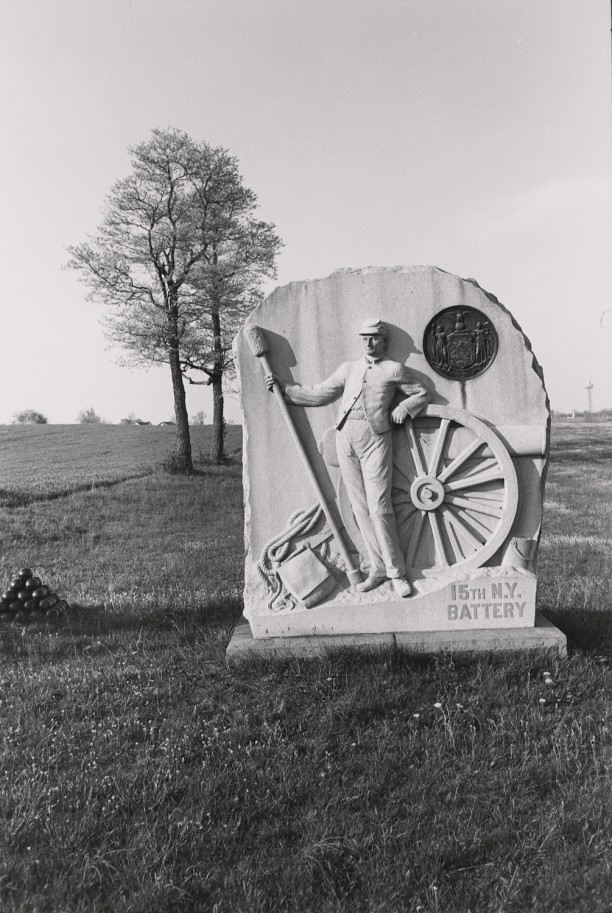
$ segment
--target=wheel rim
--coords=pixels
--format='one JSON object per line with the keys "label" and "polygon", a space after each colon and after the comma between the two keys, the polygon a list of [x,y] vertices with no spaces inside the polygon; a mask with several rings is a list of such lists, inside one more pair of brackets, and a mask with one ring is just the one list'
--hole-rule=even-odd
{"label": "wheel rim", "polygon": [[516,473],[511,457],[499,437],[482,421],[464,410],[453,407],[430,405],[415,419],[394,431],[394,464],[392,497],[401,548],[405,556],[408,572],[412,577],[435,576],[460,568],[467,569],[481,566],[495,554],[509,533],[516,514],[519,493]]}

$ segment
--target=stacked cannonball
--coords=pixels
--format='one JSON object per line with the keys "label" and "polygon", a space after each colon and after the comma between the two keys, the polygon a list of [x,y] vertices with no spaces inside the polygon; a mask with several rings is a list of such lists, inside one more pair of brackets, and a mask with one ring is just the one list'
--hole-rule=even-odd
{"label": "stacked cannonball", "polygon": [[0,596],[0,623],[13,622],[19,624],[24,624],[55,620],[64,615],[68,608],[68,603],[63,600],[36,576],[30,568],[23,568],[11,582],[10,587]]}

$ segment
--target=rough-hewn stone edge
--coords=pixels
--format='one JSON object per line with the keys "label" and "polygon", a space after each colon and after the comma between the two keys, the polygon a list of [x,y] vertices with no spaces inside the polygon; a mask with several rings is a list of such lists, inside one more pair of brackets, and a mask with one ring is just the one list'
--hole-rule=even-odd
{"label": "rough-hewn stone edge", "polygon": [[254,639],[248,623],[241,623],[236,627],[227,649],[226,657],[229,664],[255,658],[272,659],[311,658],[324,658],[332,652],[347,649],[365,649],[369,651],[399,651],[422,655],[435,655],[443,653],[481,654],[519,652],[551,652],[563,657],[567,655],[567,636],[541,614],[537,613],[535,627],[497,630],[467,630],[456,632],[437,631],[405,633],[336,635],[332,636],[278,637]]}
{"label": "rough-hewn stone edge", "polygon": [[[546,422],[544,463],[540,479],[540,488],[542,504],[544,506],[546,482],[550,459],[551,431],[551,416],[550,401],[546,387],[543,369],[535,356],[531,342],[514,316],[499,300],[496,296],[486,290],[473,278],[467,278],[462,281],[468,282],[478,289],[494,304],[509,316],[513,326],[523,337],[526,347],[532,358],[532,368],[540,381],[544,395],[547,418]],[[533,563],[534,569],[537,569],[537,562],[542,531],[543,515],[536,541],[536,548]]]}
{"label": "rough-hewn stone edge", "polygon": [[[241,453],[242,467],[243,501],[244,514],[243,521],[243,532],[246,558],[250,550],[250,528],[251,516],[250,483],[247,458],[249,427],[243,407],[241,391],[241,373],[238,367],[238,337],[244,330],[244,325],[232,341],[232,356],[237,367],[236,374],[236,383],[242,418],[242,446]],[[246,602],[246,586],[243,590],[243,598]]]}
{"label": "rough-hewn stone edge", "polygon": [[[483,293],[486,297],[509,317],[512,322],[512,326],[520,333],[524,340],[532,360],[531,365],[535,373],[539,377],[544,393],[544,401],[547,413],[546,428],[546,461],[542,475],[542,493],[546,482],[546,474],[548,470],[548,456],[550,452],[550,401],[544,378],[544,371],[540,363],[534,353],[531,341],[511,311],[492,293],[483,288],[476,279],[464,279],[463,282],[468,282]],[[434,267],[434,269],[439,269],[439,267]]]}

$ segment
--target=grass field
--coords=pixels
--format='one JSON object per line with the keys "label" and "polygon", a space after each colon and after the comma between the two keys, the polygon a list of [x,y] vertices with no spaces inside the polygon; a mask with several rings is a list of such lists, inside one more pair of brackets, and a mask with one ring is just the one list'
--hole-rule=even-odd
{"label": "grass field", "polygon": [[[91,424],[73,425],[20,425],[0,426],[0,506],[11,507],[38,500],[59,497],[78,491],[98,488],[148,474],[167,458],[174,445],[176,430],[171,426],[140,426]],[[208,456],[212,437],[211,426],[191,426],[193,458]],[[240,454],[241,428],[229,426],[227,430],[227,455],[234,458]]]}
{"label": "grass field", "polygon": [[[321,661],[253,662],[228,670],[223,660],[225,643],[241,608],[243,544],[240,464],[200,465],[192,478],[169,475],[157,469],[173,430],[97,428],[87,444],[81,428],[46,429],[39,441],[23,436],[0,464],[6,503],[0,510],[0,583],[28,564],[74,604],[67,618],[53,628],[0,628],[3,733],[1,781],[2,910],[11,911],[216,911],[220,913],[302,913],[336,911],[391,913],[602,913],[612,909],[611,732],[612,654],[612,427],[555,425],[540,565],[539,605],[571,638],[568,660],[528,656],[418,659],[381,652],[359,657],[349,652]],[[29,475],[22,467],[27,454],[35,461]],[[105,470],[99,454],[111,450]]]}

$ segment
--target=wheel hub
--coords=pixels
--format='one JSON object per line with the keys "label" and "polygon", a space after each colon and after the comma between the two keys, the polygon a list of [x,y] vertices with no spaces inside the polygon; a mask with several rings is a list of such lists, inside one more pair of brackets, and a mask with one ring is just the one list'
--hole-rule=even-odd
{"label": "wheel hub", "polygon": [[414,481],[411,487],[411,497],[414,504],[417,508],[428,511],[436,510],[444,500],[445,490],[443,484],[433,477],[429,476],[425,476],[419,478]]}

